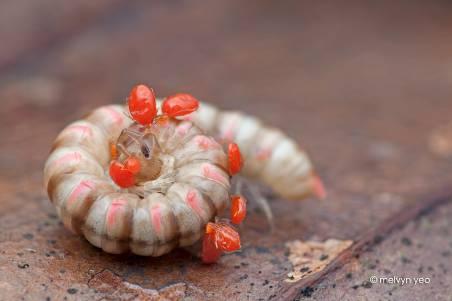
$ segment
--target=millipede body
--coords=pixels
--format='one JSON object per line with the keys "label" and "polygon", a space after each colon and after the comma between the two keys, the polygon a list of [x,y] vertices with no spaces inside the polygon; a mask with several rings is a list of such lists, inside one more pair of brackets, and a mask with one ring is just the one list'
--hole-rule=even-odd
{"label": "millipede body", "polygon": [[[222,253],[240,249],[240,239],[234,225],[241,223],[246,214],[246,199],[240,195],[231,195],[231,177],[241,171],[244,175],[261,179],[284,198],[299,199],[309,196],[324,197],[323,185],[314,172],[307,156],[295,143],[279,130],[266,127],[256,118],[237,112],[223,112],[208,104],[198,102],[192,95],[180,93],[170,96],[163,100],[156,100],[154,90],[144,85],[137,85],[130,93],[127,106],[111,105],[98,108],[84,118],[69,125],[56,138],[44,169],[44,184],[49,196],[65,226],[73,232],[83,236],[92,244],[110,253],[130,252],[146,256],[160,256],[177,247],[190,246],[203,238],[202,260],[207,263],[217,261]],[[231,218],[219,220],[218,216],[227,207],[231,207]]]}

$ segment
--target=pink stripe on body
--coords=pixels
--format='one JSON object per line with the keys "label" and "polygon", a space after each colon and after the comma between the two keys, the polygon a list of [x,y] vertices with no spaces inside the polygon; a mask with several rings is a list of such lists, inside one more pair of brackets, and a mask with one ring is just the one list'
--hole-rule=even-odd
{"label": "pink stripe on body", "polygon": [[186,135],[192,126],[190,123],[184,123],[180,125],[176,128],[176,132],[180,135],[182,136]]}
{"label": "pink stripe on body", "polygon": [[229,121],[229,122],[225,127],[225,129],[221,134],[220,138],[226,142],[233,142],[235,134],[237,130],[237,124],[239,121],[239,117],[236,117]]}
{"label": "pink stripe on body", "polygon": [[116,110],[112,107],[105,107],[104,109],[109,116],[113,121],[115,123],[118,125],[122,125],[124,120],[124,117]]}
{"label": "pink stripe on body", "polygon": [[202,167],[202,171],[204,176],[209,179],[219,183],[223,185],[228,185],[228,182],[226,178],[220,173],[216,171],[215,171],[213,166],[207,163],[204,163]]}
{"label": "pink stripe on body", "polygon": [[64,155],[53,162],[52,165],[53,166],[57,165],[58,166],[63,164],[72,163],[78,164],[81,161],[82,157],[80,153],[76,152],[72,152]]}
{"label": "pink stripe on body", "polygon": [[80,196],[83,195],[83,201],[84,201],[86,197],[94,188],[95,187],[93,182],[89,180],[84,180],[79,183],[71,193],[67,201],[67,203],[66,207],[72,207],[74,204],[76,200],[80,200]]}
{"label": "pink stripe on body", "polygon": [[66,131],[71,132],[79,133],[82,139],[85,135],[86,136],[92,137],[93,135],[92,129],[90,127],[82,125],[70,125],[66,130]]}
{"label": "pink stripe on body", "polygon": [[195,138],[195,142],[199,145],[197,146],[203,150],[206,150],[213,149],[221,147],[217,142],[210,138],[206,136],[200,135]]}
{"label": "pink stripe on body", "polygon": [[151,215],[151,219],[152,223],[154,229],[157,234],[161,234],[161,209],[159,205],[157,204],[153,206],[150,211]]}
{"label": "pink stripe on body", "polygon": [[192,190],[190,190],[187,194],[185,198],[185,200],[189,205],[198,215],[202,216],[204,212],[203,213],[203,209],[200,206],[199,201],[200,203],[199,197],[196,191]]}
{"label": "pink stripe on body", "polygon": [[118,217],[116,216],[124,210],[125,206],[127,203],[127,201],[122,199],[118,199],[113,201],[110,206],[107,213],[107,226],[111,227],[112,226],[116,223]]}
{"label": "pink stripe on body", "polygon": [[260,161],[265,161],[269,159],[271,157],[272,151],[270,148],[260,148],[262,149],[258,149],[256,153],[256,158]]}

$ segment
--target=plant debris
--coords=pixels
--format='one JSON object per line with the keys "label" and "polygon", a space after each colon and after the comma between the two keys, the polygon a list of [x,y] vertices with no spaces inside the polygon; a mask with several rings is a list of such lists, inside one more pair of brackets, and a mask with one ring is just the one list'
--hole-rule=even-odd
{"label": "plant debris", "polygon": [[353,242],[350,240],[345,240],[343,241],[335,239],[329,239],[324,242],[310,241],[305,242],[298,240],[289,242],[285,244],[289,249],[289,259],[293,267],[293,271],[288,274],[288,278],[284,281],[289,282],[296,282],[311,274],[322,270],[344,250],[350,246]]}

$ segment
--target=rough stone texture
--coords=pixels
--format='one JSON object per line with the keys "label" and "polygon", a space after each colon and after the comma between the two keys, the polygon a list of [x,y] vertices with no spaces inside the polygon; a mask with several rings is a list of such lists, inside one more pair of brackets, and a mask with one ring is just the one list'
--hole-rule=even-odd
{"label": "rough stone texture", "polygon": [[[452,234],[450,223],[450,218],[452,214],[452,204],[438,208],[429,215],[412,222],[398,232],[391,235],[380,244],[344,266],[341,270],[330,275],[313,290],[304,290],[300,296],[302,300],[413,300],[452,300]],[[381,278],[390,277],[410,278],[411,283],[402,284],[401,279],[398,284],[379,283],[373,284],[370,279],[373,275]],[[426,284],[414,283],[414,278],[429,278],[430,283]]]}
{"label": "rough stone texture", "polygon": [[[255,300],[277,299],[291,286],[300,294],[306,288],[284,282],[290,269],[285,242],[295,240],[354,239],[367,230],[378,226],[406,206],[417,204],[439,190],[452,191],[452,160],[439,158],[429,151],[428,138],[433,129],[451,121],[452,65],[451,5],[444,1],[416,1],[340,2],[256,1],[197,2],[130,1],[111,12],[105,12],[98,6],[89,13],[93,21],[88,27],[70,17],[53,19],[57,27],[70,29],[49,33],[48,39],[59,43],[40,43],[33,41],[26,26],[18,33],[27,41],[19,44],[17,53],[1,46],[0,55],[9,66],[0,70],[0,230],[0,299],[83,300],[114,298],[108,288],[118,282],[121,296],[131,298],[137,294],[170,294],[194,299]],[[270,233],[263,214],[253,209],[242,230],[244,251],[223,258],[218,265],[206,266],[183,249],[160,258],[107,255],[62,228],[42,188],[42,168],[52,141],[65,124],[82,116],[99,105],[122,102],[132,84],[147,81],[161,96],[184,90],[224,108],[234,108],[259,116],[266,122],[283,129],[308,150],[328,188],[329,196],[327,201],[286,202],[270,195],[276,228]],[[431,246],[409,256],[412,262],[421,262],[426,254],[439,254],[446,246],[428,243],[440,239],[440,229],[434,226],[431,232],[416,231],[416,241]],[[354,297],[353,292],[359,292],[360,298],[372,300],[377,296],[375,291],[358,288],[349,292],[344,288],[357,284],[345,282],[314,292],[334,300],[342,287],[344,296]],[[451,282],[432,281],[429,290],[443,301]],[[390,238],[385,242],[367,255],[376,259],[379,254],[395,254]],[[12,17],[4,29],[6,40],[24,20]],[[441,263],[450,271],[443,257],[430,257],[426,267],[431,266],[439,273]],[[400,299],[412,299],[412,291],[403,287],[393,292]],[[40,20],[54,13],[52,4],[35,17]],[[449,216],[433,213],[436,220],[450,226]],[[32,10],[25,5],[22,9],[26,16]],[[363,274],[356,280],[361,283],[368,276]],[[347,277],[342,268],[335,275]],[[11,7],[20,2],[7,1]],[[49,0],[36,0],[43,3],[53,3]]]}

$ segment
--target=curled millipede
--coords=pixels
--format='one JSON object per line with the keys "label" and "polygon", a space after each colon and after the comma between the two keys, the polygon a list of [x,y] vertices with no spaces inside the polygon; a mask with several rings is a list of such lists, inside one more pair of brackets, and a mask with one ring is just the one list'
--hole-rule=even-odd
{"label": "curled millipede", "polygon": [[[216,261],[220,251],[229,251],[240,248],[238,235],[228,223],[210,223],[230,204],[231,176],[235,172],[231,166],[241,163],[231,150],[234,141],[238,144],[246,163],[243,170],[245,175],[261,179],[285,198],[298,199],[312,195],[322,197],[324,192],[320,181],[313,171],[311,163],[304,152],[291,140],[280,131],[263,126],[256,118],[236,112],[222,112],[205,103],[201,103],[197,112],[198,103],[187,94],[178,94],[164,101],[156,100],[152,90],[148,89],[145,98],[153,101],[153,109],[145,111],[153,116],[141,115],[131,104],[132,96],[129,97],[129,108],[118,105],[105,106],[95,110],[82,120],[70,124],[57,137],[44,169],[44,184],[49,196],[65,226],[73,232],[84,236],[91,243],[109,253],[131,252],[147,256],[159,256],[179,247],[192,245],[204,235],[205,258],[206,263]],[[233,196],[235,210],[233,222],[238,224],[244,218],[245,202],[242,197]],[[142,91],[134,87],[135,98],[142,97]],[[229,142],[229,152],[222,147]],[[161,106],[163,111],[159,113],[155,106]],[[135,107],[141,108],[141,99]]]}

